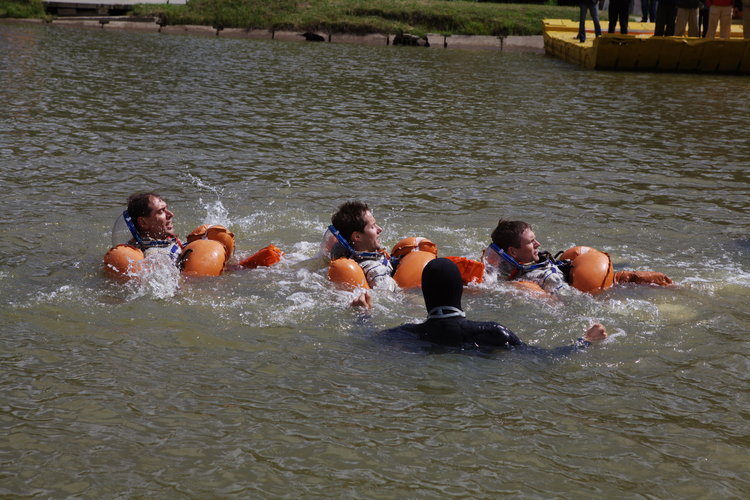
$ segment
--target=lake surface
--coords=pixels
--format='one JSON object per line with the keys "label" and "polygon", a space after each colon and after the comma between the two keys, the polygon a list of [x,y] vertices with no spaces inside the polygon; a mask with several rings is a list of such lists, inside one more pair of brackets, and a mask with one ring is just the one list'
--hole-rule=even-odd
{"label": "lake surface", "polygon": [[[0,24],[0,471],[0,495],[9,497],[154,498],[433,498],[746,498],[750,493],[750,356],[750,77],[592,72],[537,54],[238,40]],[[536,299],[503,283],[469,287],[462,305],[473,319],[502,321],[528,343],[546,348],[570,344],[593,321],[605,323],[611,338],[580,353],[559,358],[502,351],[488,356],[384,340],[377,331],[426,316],[419,292],[375,293],[375,308],[368,319],[346,306],[353,294],[333,288],[315,254],[335,206],[348,199],[366,200],[385,229],[381,239],[389,248],[403,236],[421,235],[437,243],[440,254],[479,258],[499,217],[528,220],[545,248],[554,252],[581,243],[609,252],[617,268],[667,272],[676,287],[620,286],[595,297],[579,294],[556,301]],[[101,274],[101,258],[110,246],[110,229],[132,191],[157,190],[171,206],[180,236],[202,223],[222,223],[236,234],[239,259],[272,242],[287,252],[278,266],[187,281],[165,267],[140,281],[119,285]]]}

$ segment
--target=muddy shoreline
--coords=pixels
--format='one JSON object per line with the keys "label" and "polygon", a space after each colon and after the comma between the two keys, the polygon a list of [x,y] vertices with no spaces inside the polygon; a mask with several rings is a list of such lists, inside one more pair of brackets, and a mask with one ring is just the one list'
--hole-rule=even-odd
{"label": "muddy shoreline", "polygon": [[[172,25],[160,26],[155,19],[148,18],[106,17],[76,17],[74,18],[57,18],[48,23],[37,19],[0,19],[4,23],[51,24],[55,26],[91,29],[136,31],[180,35],[191,35],[214,36],[228,38],[291,41],[314,43],[345,43],[376,46],[393,44],[395,34],[372,34],[362,35],[316,32],[319,42],[308,42],[304,33],[297,31],[275,31],[263,29],[251,29],[233,28],[217,29],[209,26],[193,25]],[[458,49],[493,50],[512,52],[544,52],[543,36],[510,36],[506,37],[428,34],[423,48]]]}

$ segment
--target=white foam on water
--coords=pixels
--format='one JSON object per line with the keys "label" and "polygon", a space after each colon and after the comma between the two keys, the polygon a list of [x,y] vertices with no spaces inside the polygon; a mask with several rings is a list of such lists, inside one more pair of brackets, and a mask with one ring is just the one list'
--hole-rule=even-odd
{"label": "white foam on water", "polygon": [[227,227],[231,225],[232,223],[229,216],[229,212],[220,200],[206,202],[201,198],[199,198],[199,202],[206,210],[206,215],[203,222],[204,224],[215,225],[221,225]]}
{"label": "white foam on water", "polygon": [[626,331],[617,327],[614,331],[608,332],[608,337],[602,343],[608,344],[613,343],[619,339],[627,337],[628,335]]}
{"label": "white foam on water", "polygon": [[146,258],[142,270],[138,273],[137,278],[130,281],[133,286],[130,300],[134,300],[141,297],[148,297],[160,299],[164,299],[174,297],[177,293],[180,287],[181,274],[179,270],[168,255],[161,253],[154,253]]}
{"label": "white foam on water", "polygon": [[267,215],[265,212],[256,212],[240,218],[233,222],[238,226],[244,231],[252,232]]}

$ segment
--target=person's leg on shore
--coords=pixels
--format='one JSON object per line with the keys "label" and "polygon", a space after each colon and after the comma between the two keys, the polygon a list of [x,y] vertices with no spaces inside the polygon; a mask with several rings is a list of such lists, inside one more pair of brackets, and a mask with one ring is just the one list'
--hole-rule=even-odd
{"label": "person's leg on shore", "polygon": [[665,26],[665,8],[660,1],[656,11],[655,24],[654,36],[664,36]]}
{"label": "person's leg on shore", "polygon": [[689,9],[687,20],[688,24],[688,37],[700,37],[699,21],[698,23],[699,8]]}
{"label": "person's leg on shore", "polygon": [[608,8],[608,16],[609,20],[608,27],[608,33],[615,33],[615,29],[617,24],[617,19],[618,11],[617,9],[619,0],[610,0]]}
{"label": "person's leg on shore", "polygon": [[595,36],[599,38],[602,34],[601,27],[599,19],[598,10],[598,4],[596,1],[589,4],[589,10],[591,14],[595,29]]}
{"label": "person's leg on shore", "polygon": [[730,39],[731,35],[732,14],[733,8],[732,6],[721,7],[720,18],[720,38],[725,39]]}
{"label": "person's leg on shore", "polygon": [[686,30],[686,27],[688,23],[688,13],[689,9],[682,8],[678,7],[676,19],[675,24],[675,36],[683,36]]}
{"label": "person's leg on shore", "polygon": [[705,39],[708,31],[709,7],[704,7],[699,9],[699,17],[698,17],[700,36]]}
{"label": "person's leg on shore", "polygon": [[585,25],[586,15],[588,8],[585,3],[582,2],[578,4],[580,9],[579,18],[579,29],[577,39],[582,42],[584,42],[586,37],[585,32]]}
{"label": "person's leg on shore", "polygon": [[708,29],[705,38],[708,39],[714,39],[718,25],[720,13],[717,6],[711,6],[709,10]]}
{"label": "person's leg on shore", "polygon": [[620,29],[620,33],[624,35],[628,34],[629,13],[630,5],[629,0],[621,1],[618,17],[619,17]]}
{"label": "person's leg on shore", "polygon": [[675,21],[677,12],[677,8],[675,4],[666,6],[666,17],[665,36],[674,36],[675,28]]}

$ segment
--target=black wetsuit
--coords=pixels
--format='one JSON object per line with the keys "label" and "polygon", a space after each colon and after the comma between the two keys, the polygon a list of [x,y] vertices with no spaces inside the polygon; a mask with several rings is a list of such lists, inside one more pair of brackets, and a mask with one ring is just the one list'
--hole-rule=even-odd
{"label": "black wetsuit", "polygon": [[383,333],[408,333],[421,340],[449,346],[469,348],[487,348],[494,349],[525,345],[511,330],[498,323],[490,321],[484,322],[474,321],[461,317],[454,317],[443,319],[429,319],[423,323],[418,324],[408,323],[389,330]]}
{"label": "black wetsuit", "polygon": [[412,338],[437,344],[466,349],[492,350],[503,349],[517,349],[539,353],[564,355],[586,347],[591,343],[579,338],[574,344],[549,350],[526,345],[507,327],[492,321],[473,321],[465,318],[461,305],[463,286],[459,270],[454,263],[447,259],[434,259],[425,266],[422,276],[422,290],[429,316],[425,322],[417,324],[409,323],[381,332],[384,337],[402,337],[406,335]]}
{"label": "black wetsuit", "polygon": [[528,345],[523,342],[508,328],[498,323],[491,321],[474,321],[459,317],[442,319],[429,319],[423,323],[417,324],[409,323],[381,332],[385,337],[394,338],[406,336],[433,343],[463,349],[476,349],[482,351],[489,351],[501,349],[508,350],[512,349],[539,354],[566,355],[586,348],[590,343],[581,338],[571,345],[548,349]]}

